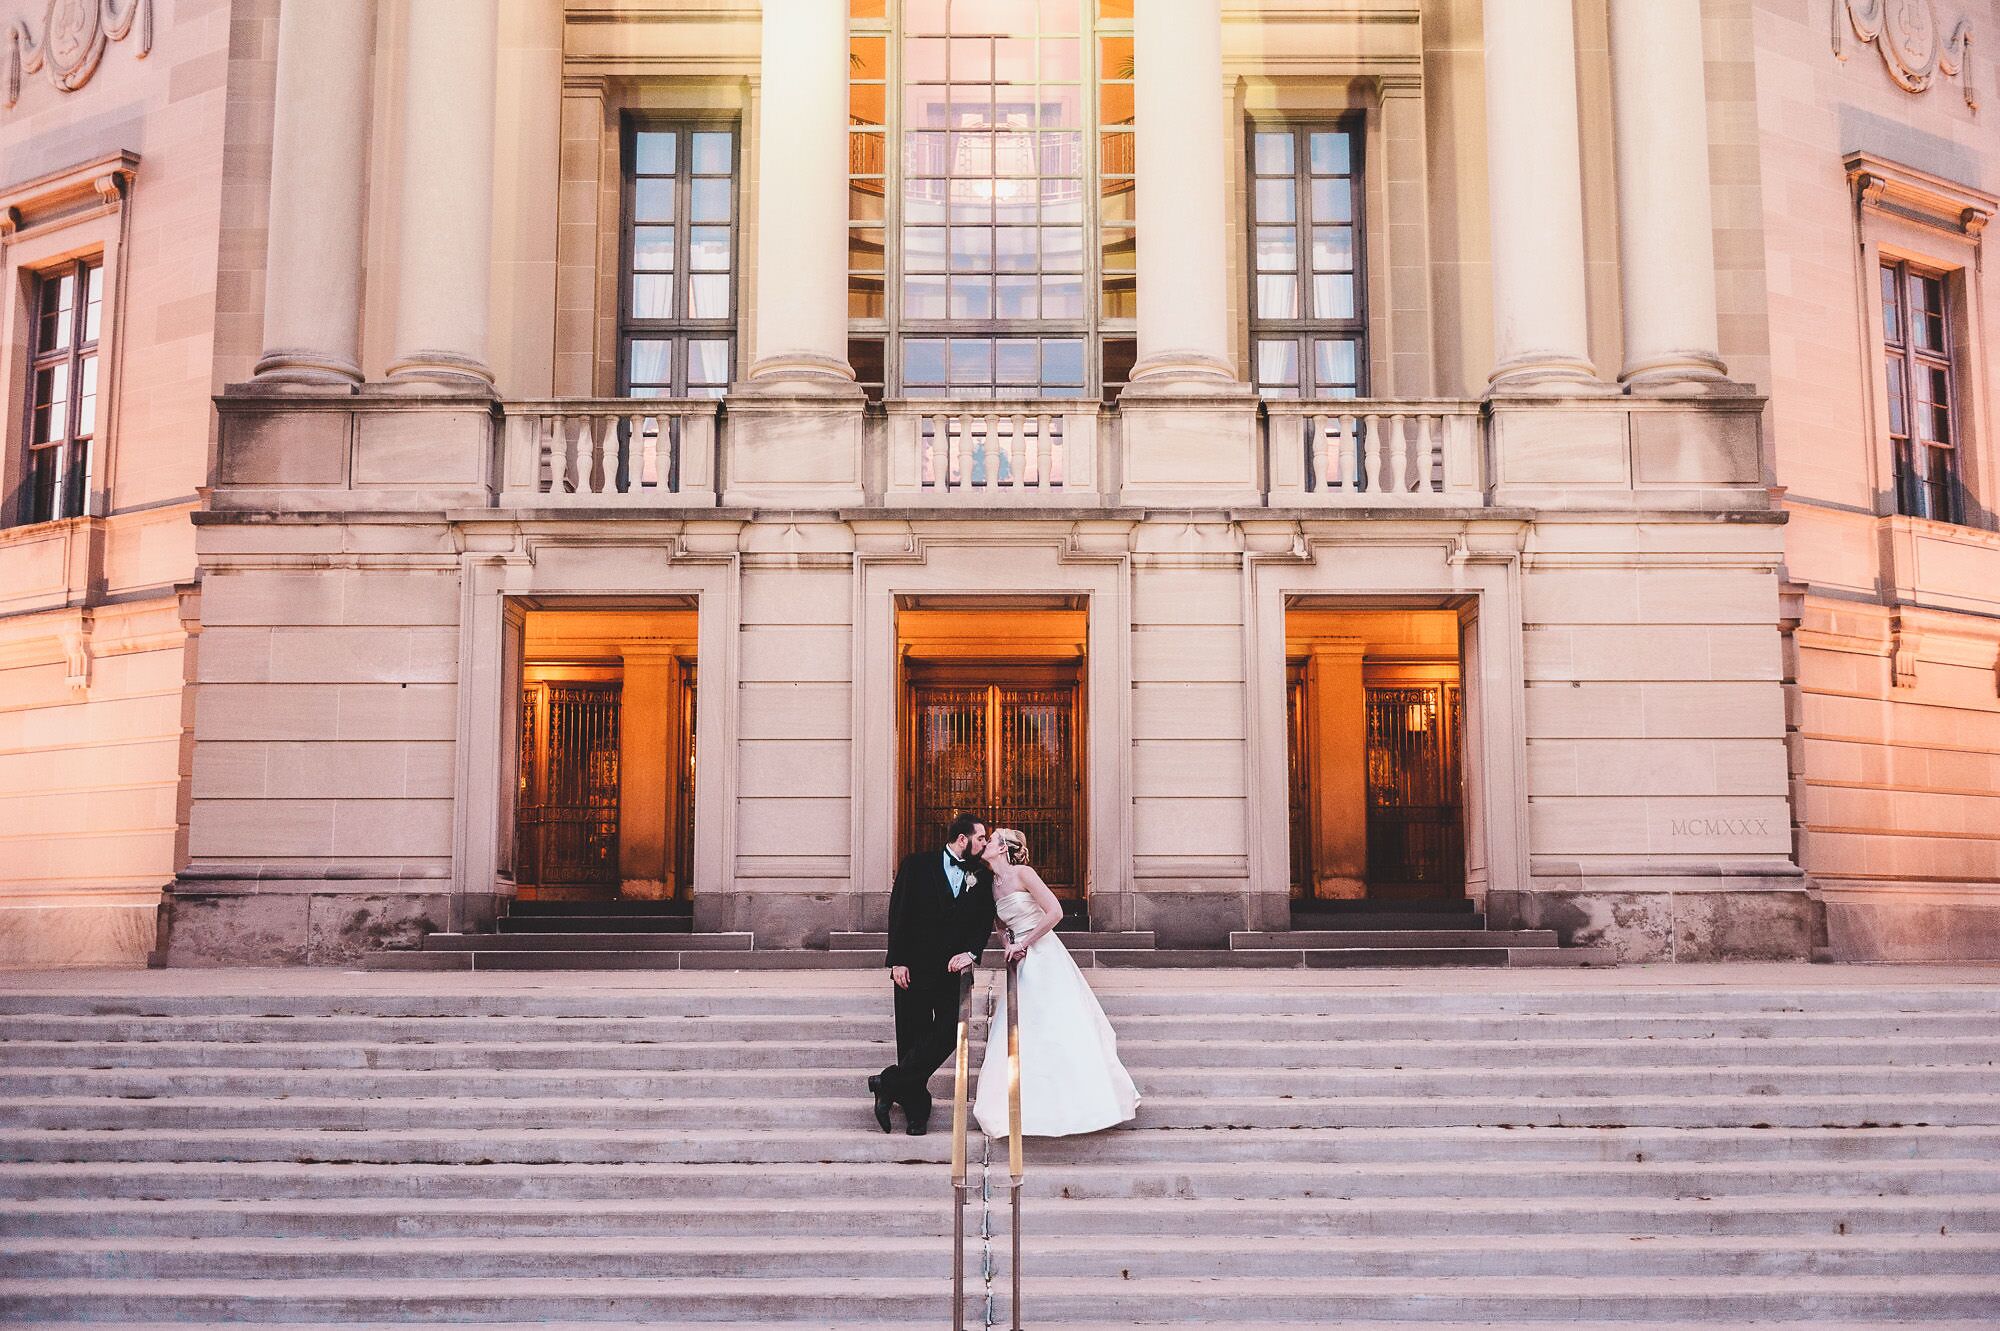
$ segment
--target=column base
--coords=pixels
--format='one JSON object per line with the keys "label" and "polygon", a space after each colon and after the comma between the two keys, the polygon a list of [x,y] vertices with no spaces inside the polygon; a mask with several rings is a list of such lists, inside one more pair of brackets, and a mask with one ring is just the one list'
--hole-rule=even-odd
{"label": "column base", "polygon": [[852,368],[845,360],[809,353],[788,353],[763,358],[755,363],[742,383],[732,388],[730,396],[747,395],[811,396],[835,398],[862,397],[863,393],[856,381]]}
{"label": "column base", "polygon": [[479,360],[452,352],[424,350],[407,353],[389,367],[384,385],[391,388],[410,386],[427,391],[436,390],[491,393],[496,383],[491,368]]}
{"label": "column base", "polygon": [[1208,354],[1194,351],[1169,351],[1149,355],[1135,364],[1130,374],[1127,388],[1121,392],[1121,398],[1134,395],[1187,393],[1208,394],[1249,391],[1249,386],[1238,379],[1234,365]]}
{"label": "column base", "polygon": [[1560,354],[1539,354],[1515,358],[1496,367],[1489,377],[1488,396],[1526,395],[1531,396],[1591,396],[1615,394],[1620,388],[1599,378],[1593,364],[1586,359]]}
{"label": "column base", "polygon": [[1619,379],[1628,393],[1635,395],[1667,395],[1740,396],[1754,393],[1754,388],[1729,378],[1726,364],[1718,357],[1708,353],[1687,352],[1626,365]]}
{"label": "column base", "polygon": [[253,369],[253,383],[272,385],[300,385],[321,388],[353,388],[365,379],[358,365],[348,360],[302,351],[273,350],[261,357]]}

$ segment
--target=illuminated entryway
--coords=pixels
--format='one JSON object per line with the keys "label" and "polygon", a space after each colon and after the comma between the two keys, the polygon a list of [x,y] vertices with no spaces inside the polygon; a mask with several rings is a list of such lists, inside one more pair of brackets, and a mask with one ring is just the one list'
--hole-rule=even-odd
{"label": "illuminated entryway", "polygon": [[997,606],[970,602],[903,607],[898,614],[902,733],[899,847],[903,853],[943,843],[946,826],[959,811],[973,812],[995,826],[1016,826],[1028,836],[1036,868],[1060,898],[1081,902],[1087,892],[1087,825],[1085,813],[1085,610],[1062,605]]}
{"label": "illuminated entryway", "polygon": [[600,899],[687,900],[692,879],[696,742],[696,613],[693,609],[627,610],[531,611],[525,616],[516,784],[514,864],[517,894],[524,899]]}
{"label": "illuminated entryway", "polygon": [[1466,884],[1460,615],[1447,609],[1292,609],[1286,615],[1288,755],[1292,894],[1296,901],[1359,899],[1394,901],[1448,900],[1463,896]]}

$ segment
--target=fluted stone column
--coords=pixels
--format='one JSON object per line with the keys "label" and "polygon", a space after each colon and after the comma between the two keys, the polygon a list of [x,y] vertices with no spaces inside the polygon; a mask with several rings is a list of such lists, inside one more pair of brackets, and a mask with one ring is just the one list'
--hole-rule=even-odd
{"label": "fluted stone column", "polygon": [[409,0],[408,53],[404,86],[399,264],[392,379],[462,386],[490,386],[494,378],[488,360],[498,6],[483,0]]}
{"label": "fluted stone column", "polygon": [[855,378],[847,357],[848,34],[846,6],[823,0],[764,0],[761,33],[761,100],[758,115],[755,357],[747,375],[753,386],[850,392]]}
{"label": "fluted stone column", "polygon": [[1184,383],[1213,389],[1236,383],[1228,303],[1228,195],[1225,170],[1226,124],[1223,91],[1220,0],[1182,0],[1175,4],[1136,5],[1134,34],[1138,264],[1137,362],[1129,379],[1138,389]]}
{"label": "fluted stone column", "polygon": [[1698,0],[1609,0],[1610,46],[1617,173],[1624,349],[1622,380],[1635,386],[1726,381],[1727,370],[1720,356],[1700,7]]}
{"label": "fluted stone column", "polygon": [[366,149],[369,135],[375,0],[284,0],[279,19],[262,354],[254,370],[258,382],[348,385],[360,382],[360,313],[363,262]]}
{"label": "fluted stone column", "polygon": [[1494,389],[1548,390],[1566,383],[1581,386],[1597,381],[1588,348],[1577,90],[1572,0],[1489,0],[1485,7],[1486,95],[1496,363],[1490,379]]}

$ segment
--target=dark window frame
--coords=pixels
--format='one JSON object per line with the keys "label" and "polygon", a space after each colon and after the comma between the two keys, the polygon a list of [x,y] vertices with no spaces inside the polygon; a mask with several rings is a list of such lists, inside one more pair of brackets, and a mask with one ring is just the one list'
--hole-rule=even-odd
{"label": "dark window frame", "polygon": [[[1949,271],[1884,254],[1878,265],[1878,297],[1882,315],[1883,359],[1888,398],[1885,422],[1893,453],[1896,509],[1899,514],[1952,524],[1964,522],[1959,449],[1963,417],[1958,400],[1957,346],[1953,324],[1954,285]],[[1942,409],[1945,440],[1923,440],[1918,424],[1919,376],[1943,375]],[[1914,291],[1923,283],[1935,284],[1937,335],[1935,347],[1916,335]]]}
{"label": "dark window frame", "polygon": [[[736,377],[743,287],[743,140],[740,121],[725,117],[633,114],[625,116],[621,128],[620,172],[621,186],[618,281],[617,393],[622,396],[722,397]],[[679,133],[675,163],[673,317],[640,319],[634,312],[638,180],[638,135],[661,132]],[[724,317],[697,319],[684,314],[689,297],[692,253],[691,184],[695,175],[692,136],[698,133],[726,133],[730,136],[728,312]],[[668,390],[662,394],[652,383],[635,389],[632,373],[632,346],[645,340],[671,343]],[[725,341],[727,373],[723,383],[691,389],[688,366],[690,342]]]}
{"label": "dark window frame", "polygon": [[[100,253],[69,258],[30,273],[27,378],[19,455],[22,461],[18,523],[24,525],[66,520],[92,513],[94,473],[104,416],[105,379],[101,345],[105,317],[104,260]],[[38,441],[38,419],[43,407],[42,377],[61,369],[65,385],[61,424],[48,441]],[[57,300],[65,278],[76,283],[66,333],[58,346],[50,343],[51,303]],[[92,279],[98,284],[98,337],[88,337]],[[85,399],[92,400],[91,429],[85,433],[80,427]],[[95,386],[88,395],[83,391],[87,364],[95,371]]]}
{"label": "dark window frame", "polygon": [[[1262,396],[1293,400],[1338,400],[1367,397],[1371,391],[1367,216],[1367,120],[1365,112],[1356,110],[1328,115],[1256,115],[1247,119],[1243,159],[1247,289],[1245,293],[1251,381]],[[1309,313],[1314,271],[1312,231],[1315,226],[1351,228],[1351,268],[1354,304],[1352,316],[1329,318]],[[1259,314],[1259,227],[1264,225],[1294,229],[1294,261],[1290,272],[1297,284],[1298,316],[1270,319]],[[1328,131],[1347,135],[1349,158],[1347,172],[1329,177],[1349,180],[1351,221],[1321,220],[1311,217],[1311,135]],[[1294,221],[1265,221],[1258,212],[1258,180],[1284,178],[1281,174],[1258,171],[1258,135],[1276,132],[1294,135],[1292,172]],[[1348,341],[1354,345],[1355,376],[1351,394],[1319,393],[1313,345],[1318,340]],[[1295,387],[1277,392],[1264,379],[1259,343],[1289,339],[1296,345]]]}

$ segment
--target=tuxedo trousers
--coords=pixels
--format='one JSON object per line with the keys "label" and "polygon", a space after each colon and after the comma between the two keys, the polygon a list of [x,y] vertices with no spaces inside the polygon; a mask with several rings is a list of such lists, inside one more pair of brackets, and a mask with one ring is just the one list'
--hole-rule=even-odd
{"label": "tuxedo trousers", "polygon": [[910,987],[893,990],[898,1062],[883,1071],[884,1087],[902,1106],[912,1119],[927,1120],[933,1107],[928,1085],[931,1076],[954,1054],[956,1046],[960,977],[941,968],[934,973],[912,972]]}

